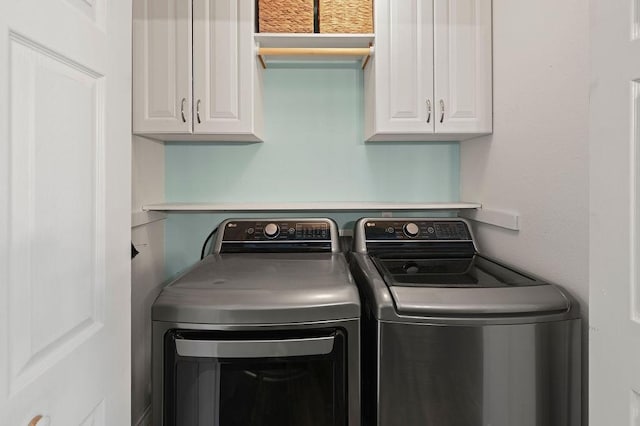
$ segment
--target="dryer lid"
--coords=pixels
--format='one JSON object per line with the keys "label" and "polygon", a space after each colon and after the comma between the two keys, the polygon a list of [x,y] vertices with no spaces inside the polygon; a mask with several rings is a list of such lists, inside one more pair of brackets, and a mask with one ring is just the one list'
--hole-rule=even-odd
{"label": "dryer lid", "polygon": [[192,323],[221,324],[280,324],[358,318],[360,314],[360,305],[357,289],[352,280],[344,255],[328,253],[282,253],[226,254],[209,256],[162,290],[152,309],[153,320]]}

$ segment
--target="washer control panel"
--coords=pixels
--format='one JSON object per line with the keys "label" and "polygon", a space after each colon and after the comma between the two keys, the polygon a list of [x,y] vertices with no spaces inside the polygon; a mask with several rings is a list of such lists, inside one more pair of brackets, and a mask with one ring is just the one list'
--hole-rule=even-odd
{"label": "washer control panel", "polygon": [[293,220],[276,220],[272,219],[258,220],[246,220],[230,220],[225,223],[221,242],[291,242],[328,241],[332,240],[332,228],[330,223],[322,220],[309,221]]}
{"label": "washer control panel", "polygon": [[371,219],[367,220],[363,223],[363,227],[366,241],[394,240],[443,241],[471,241],[472,238],[466,223],[464,221],[455,219],[431,219],[427,220],[418,218],[414,219],[386,219]]}

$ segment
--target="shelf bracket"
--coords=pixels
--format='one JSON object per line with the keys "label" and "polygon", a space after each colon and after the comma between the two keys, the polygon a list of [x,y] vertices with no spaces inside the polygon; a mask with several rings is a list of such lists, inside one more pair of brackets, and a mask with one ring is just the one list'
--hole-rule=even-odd
{"label": "shelf bracket", "polygon": [[474,221],[495,226],[514,231],[519,231],[520,227],[519,215],[515,212],[491,209],[483,207],[475,210],[463,211],[459,212],[458,216]]}
{"label": "shelf bracket", "polygon": [[259,54],[257,55],[260,62],[264,70],[265,68],[266,70],[266,64],[263,56]]}
{"label": "shelf bracket", "polygon": [[264,58],[260,53],[260,43],[258,42],[256,42],[256,54],[264,70],[265,68],[266,70],[266,64]]}
{"label": "shelf bracket", "polygon": [[132,212],[131,225],[132,228],[156,222],[167,218],[167,214],[164,212],[144,210],[142,211]]}
{"label": "shelf bracket", "polygon": [[374,49],[372,43],[369,43],[369,54],[364,57],[362,61],[362,67],[360,67],[364,70],[370,59],[373,54]]}

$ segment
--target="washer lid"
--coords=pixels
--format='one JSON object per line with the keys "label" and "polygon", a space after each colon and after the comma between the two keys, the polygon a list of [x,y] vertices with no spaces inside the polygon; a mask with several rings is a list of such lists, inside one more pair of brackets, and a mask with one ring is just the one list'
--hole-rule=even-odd
{"label": "washer lid", "polygon": [[359,318],[360,306],[358,292],[349,272],[347,264],[342,254],[320,253],[245,253],[215,255],[209,256],[162,290],[152,309],[152,320],[162,321],[216,324],[278,324]]}
{"label": "washer lid", "polygon": [[570,303],[554,285],[543,285],[527,287],[473,288],[458,288],[410,287],[392,286],[390,290],[398,313],[406,315],[430,315],[465,316],[474,315],[491,316],[517,314],[547,314],[569,311]]}
{"label": "washer lid", "polygon": [[478,255],[467,257],[419,257],[394,254],[396,255],[374,257],[373,260],[390,290],[398,314],[433,315],[488,315],[533,314],[564,312],[570,309],[570,302],[557,287],[528,276]]}
{"label": "washer lid", "polygon": [[438,287],[459,287],[480,288],[503,287],[536,286],[546,283],[518,272],[476,254],[466,255],[455,254],[444,256],[440,254],[427,256],[419,253],[400,252],[391,254],[387,253],[372,256],[372,260],[388,285],[393,286]]}

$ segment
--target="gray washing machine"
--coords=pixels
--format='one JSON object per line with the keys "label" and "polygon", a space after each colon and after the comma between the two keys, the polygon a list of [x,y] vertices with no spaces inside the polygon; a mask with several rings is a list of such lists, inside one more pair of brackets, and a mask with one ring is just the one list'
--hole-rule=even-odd
{"label": "gray washing machine", "polygon": [[358,292],[344,256],[340,251],[336,224],[330,219],[306,219],[232,219],[224,221],[219,227],[211,254],[163,289],[152,308],[153,382],[153,424],[167,426],[276,426],[360,426],[360,358],[359,339],[361,310]]}
{"label": "gray washing machine", "polygon": [[363,307],[362,349],[363,405],[363,424],[389,426],[578,426],[581,422],[581,323],[577,304],[560,288],[482,256],[478,253],[468,224],[463,219],[429,218],[364,218],[357,222],[354,233],[354,252],[351,258],[352,271],[361,291]]}

